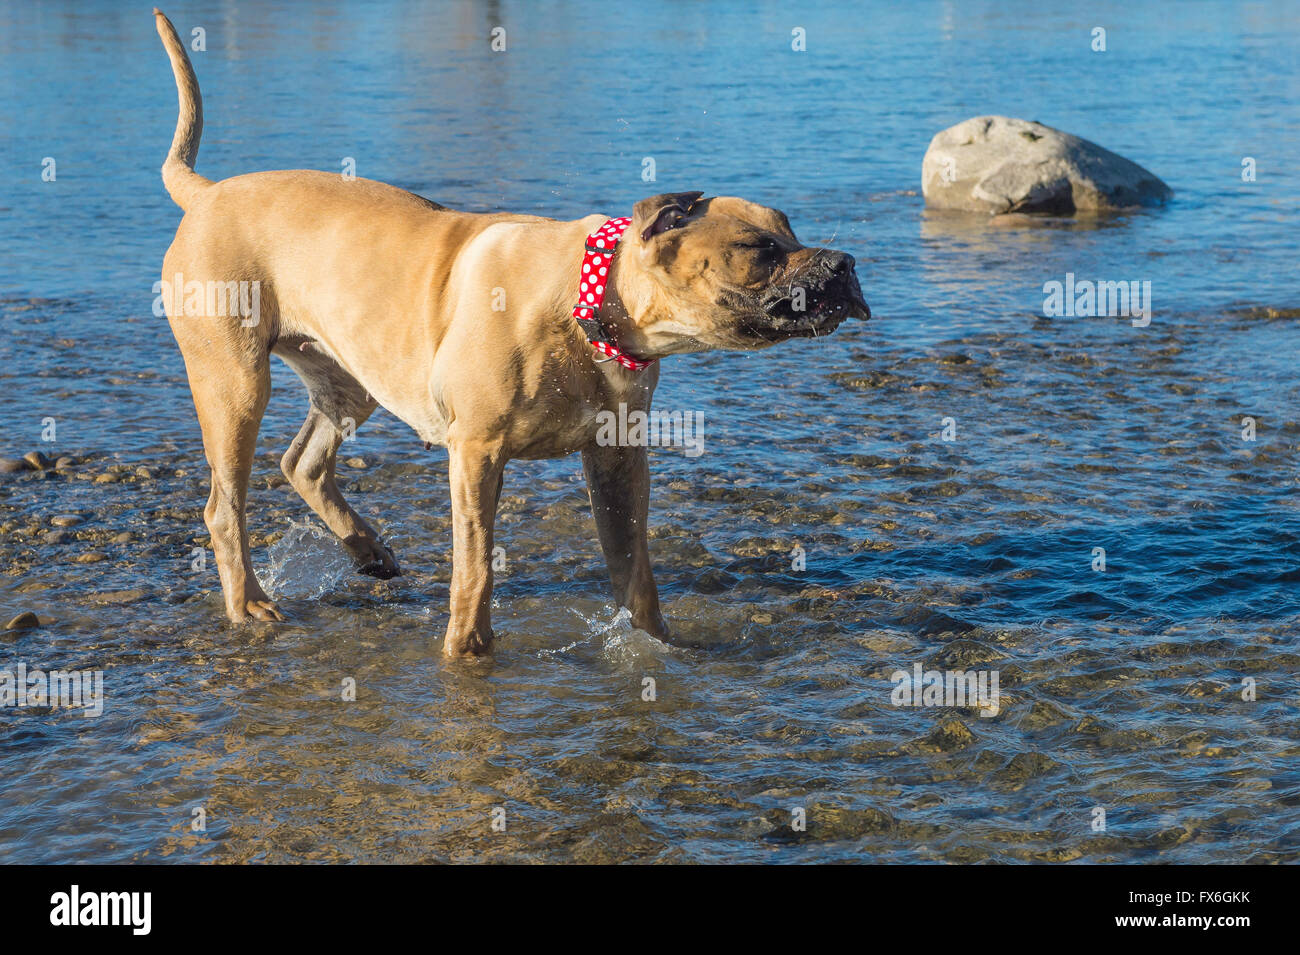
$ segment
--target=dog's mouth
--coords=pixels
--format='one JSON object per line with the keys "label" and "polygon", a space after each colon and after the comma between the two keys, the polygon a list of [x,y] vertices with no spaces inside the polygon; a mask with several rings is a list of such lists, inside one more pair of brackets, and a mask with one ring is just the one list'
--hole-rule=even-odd
{"label": "dog's mouth", "polygon": [[832,334],[847,318],[870,319],[870,309],[863,297],[856,275],[851,269],[831,276],[817,288],[780,286],[773,288],[760,299],[758,313],[742,326],[743,333],[768,342],[778,342],[794,338],[812,338]]}

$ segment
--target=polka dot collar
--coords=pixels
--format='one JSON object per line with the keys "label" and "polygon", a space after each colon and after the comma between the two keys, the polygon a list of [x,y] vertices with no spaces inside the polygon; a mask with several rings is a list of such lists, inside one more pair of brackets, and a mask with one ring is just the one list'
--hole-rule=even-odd
{"label": "polka dot collar", "polygon": [[587,237],[579,283],[579,302],[573,307],[572,314],[582,328],[593,349],[606,357],[597,361],[612,360],[624,368],[640,371],[649,366],[654,360],[641,360],[627,354],[611,341],[598,317],[598,312],[605,298],[608,277],[614,253],[621,238],[631,221],[630,216],[608,219],[601,227]]}

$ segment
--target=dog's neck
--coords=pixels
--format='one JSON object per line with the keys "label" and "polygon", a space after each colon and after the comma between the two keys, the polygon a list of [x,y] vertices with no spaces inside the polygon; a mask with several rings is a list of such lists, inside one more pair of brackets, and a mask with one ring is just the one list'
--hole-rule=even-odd
{"label": "dog's neck", "polygon": [[[607,356],[607,349],[589,342],[586,347],[594,364],[619,378],[645,374],[657,365],[658,359],[675,354],[704,350],[698,341],[667,331],[677,325],[661,288],[637,267],[638,239],[628,231],[615,245],[607,261],[609,270],[604,285],[603,298],[595,315],[600,327],[601,336],[623,356],[651,364],[645,368],[627,368],[617,360]],[[575,315],[570,320],[574,330],[586,339],[587,335]],[[570,274],[587,275],[577,271],[586,260],[585,254],[575,263]],[[584,230],[584,244],[592,235]]]}
{"label": "dog's neck", "polygon": [[625,370],[636,373],[644,372],[659,356],[646,354],[648,344],[625,298],[617,289],[620,262],[624,263],[623,274],[627,274],[626,257],[628,217],[606,219],[596,230],[585,235],[580,265],[577,301],[572,310],[573,320],[582,331],[593,353],[593,361],[598,364],[613,364]]}
{"label": "dog's neck", "polygon": [[619,289],[618,277],[621,254],[615,254],[611,268],[611,281],[603,303],[598,314],[599,319],[609,339],[630,356],[646,361],[652,361],[662,357],[652,352]]}
{"label": "dog's neck", "polygon": [[610,287],[600,314],[610,336],[631,355],[647,360],[708,350],[709,346],[691,336],[682,334],[682,322],[676,317],[680,310],[674,307],[664,290],[646,275],[638,273],[634,264],[626,260],[636,253],[636,248],[620,246],[612,264]]}

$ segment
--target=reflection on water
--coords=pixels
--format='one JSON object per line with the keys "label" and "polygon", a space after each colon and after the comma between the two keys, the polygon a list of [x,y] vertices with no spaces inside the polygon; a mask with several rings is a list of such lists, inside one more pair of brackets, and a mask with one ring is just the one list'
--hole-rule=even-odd
{"label": "reflection on water", "polygon": [[[762,353],[685,356],[666,365],[658,406],[706,415],[706,454],[655,449],[652,549],[676,647],[638,633],[609,601],[577,458],[510,466],[497,531],[508,562],[495,596],[496,661],[451,668],[440,659],[452,550],[444,458],[382,412],[362,429],[339,476],[347,496],[390,542],[407,575],[386,584],[355,575],[278,471],[306,408],[299,382],[277,365],[248,506],[258,570],[294,616],[289,625],[226,625],[214,566],[199,565],[207,474],[181,362],[166,328],[150,314],[152,280],[178,218],[156,178],[175,118],[173,85],[148,17],[109,5],[0,12],[0,129],[15,146],[0,201],[1,455],[71,455],[61,470],[0,475],[0,608],[37,611],[45,627],[0,633],[4,663],[105,670],[104,716],[5,709],[0,720],[0,861],[127,861],[1295,861],[1300,828],[1296,448],[1300,442],[1295,218],[1296,148],[1296,15],[1256,5],[1199,4],[1180,22],[1115,5],[1107,21],[1139,38],[1102,62],[1070,49],[1073,13],[1017,3],[806,15],[809,52],[792,55],[784,8],[725,3],[628,12],[594,44],[572,25],[606,8],[579,4],[563,24],[524,4],[412,7],[400,29],[358,7],[270,5],[186,10],[178,26],[207,25],[209,51],[196,57],[209,120],[198,168],[210,175],[358,160],[359,171],[466,209],[508,208],[561,216],[625,210],[646,192],[688,187],[743,194],[785,208],[800,235],[852,250],[876,320]],[[1100,222],[987,220],[926,214],[917,193],[921,155],[934,131],[981,111],[1028,115],[1095,140],[1148,166],[1178,191],[1169,209]],[[1067,275],[1152,282],[1154,320],[1043,318],[1043,284]],[[890,705],[891,673],[914,666],[999,671],[1000,712]],[[629,72],[617,89],[580,83],[608,53]],[[493,59],[485,38],[496,21],[509,25],[510,51]],[[1250,186],[1238,177],[1246,153],[1268,174]],[[58,157],[58,182],[39,182],[39,159]],[[643,157],[655,157],[660,182],[641,182]],[[807,831],[790,829],[792,808],[807,809]],[[1193,46],[1206,70],[1182,69]],[[17,85],[39,67],[49,83]]]}

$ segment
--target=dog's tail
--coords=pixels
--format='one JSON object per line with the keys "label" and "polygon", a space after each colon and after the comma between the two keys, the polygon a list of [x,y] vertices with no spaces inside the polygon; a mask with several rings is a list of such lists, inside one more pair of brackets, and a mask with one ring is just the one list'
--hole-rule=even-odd
{"label": "dog's tail", "polygon": [[187,210],[200,193],[213,184],[210,180],[195,172],[193,167],[198,151],[203,124],[201,96],[197,79],[185,48],[172,24],[160,10],[153,8],[157,29],[170,60],[176,80],[179,104],[178,121],[169,153],[162,167],[163,182],[171,197],[183,210]]}

